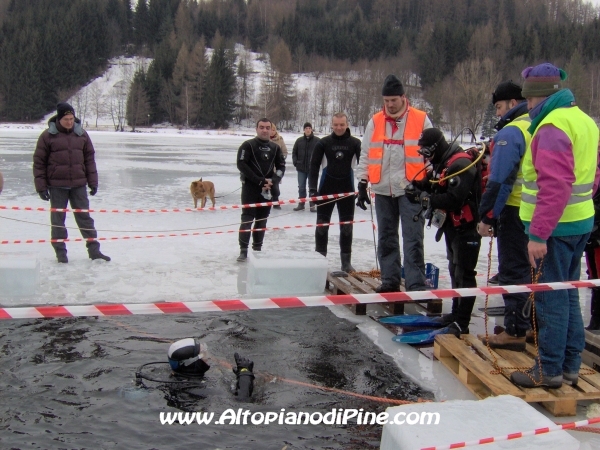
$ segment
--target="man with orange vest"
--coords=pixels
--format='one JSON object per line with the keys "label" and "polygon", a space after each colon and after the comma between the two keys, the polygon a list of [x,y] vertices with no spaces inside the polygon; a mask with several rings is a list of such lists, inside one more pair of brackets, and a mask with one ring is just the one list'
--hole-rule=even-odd
{"label": "man with orange vest", "polygon": [[382,283],[375,291],[379,293],[400,291],[401,274],[400,246],[398,228],[401,222],[404,251],[405,286],[407,291],[426,290],[423,240],[425,220],[420,213],[422,205],[409,202],[405,195],[405,189],[412,181],[424,179],[426,173],[424,159],[418,152],[418,140],[423,130],[433,127],[426,113],[410,106],[402,84],[395,75],[387,75],[382,90],[384,109],[373,116],[367,125],[361,147],[366,156],[361,158],[356,172],[359,192],[357,206],[366,211],[365,203],[371,204],[367,189],[369,181],[375,196],[375,206],[378,230],[378,258],[381,270]]}

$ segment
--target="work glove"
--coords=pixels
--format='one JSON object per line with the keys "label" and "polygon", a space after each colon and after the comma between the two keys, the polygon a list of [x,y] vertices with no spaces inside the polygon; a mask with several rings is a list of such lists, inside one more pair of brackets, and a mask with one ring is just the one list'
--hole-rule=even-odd
{"label": "work glove", "polygon": [[93,196],[97,193],[98,189],[98,186],[90,186],[90,195]]}
{"label": "work glove", "polygon": [[367,191],[367,181],[363,180],[361,180],[358,184],[358,194],[356,206],[364,210],[368,210],[365,204],[371,204],[371,199],[370,201],[369,195]]}
{"label": "work glove", "polygon": [[234,356],[236,364],[236,368],[232,368],[235,375],[239,377],[242,374],[247,374],[252,375],[254,363],[250,360],[246,358],[242,357],[236,352]]}
{"label": "work glove", "polygon": [[42,190],[38,191],[38,194],[41,199],[45,201],[49,201],[50,199],[50,195],[48,190],[46,189],[44,190]]}
{"label": "work glove", "polygon": [[412,184],[409,184],[405,189],[405,195],[407,199],[410,203],[417,204],[421,203],[420,202],[420,196],[422,192],[418,189]]}

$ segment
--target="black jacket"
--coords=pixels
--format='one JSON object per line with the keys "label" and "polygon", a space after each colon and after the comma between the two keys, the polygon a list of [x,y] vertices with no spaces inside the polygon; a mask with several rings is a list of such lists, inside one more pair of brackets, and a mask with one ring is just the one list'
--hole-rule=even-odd
{"label": "black jacket", "polygon": [[[326,160],[326,166],[323,170],[321,181],[321,188],[326,182],[329,188],[328,191],[335,190],[336,185],[339,187],[338,192],[326,192],[329,193],[341,193],[349,187],[353,190],[353,168],[359,161],[361,149],[361,141],[351,135],[349,128],[342,136],[338,136],[334,133],[319,140],[312,153],[309,174],[309,190],[317,190],[317,183],[321,164],[324,156]],[[321,195],[325,192],[319,192]]]}
{"label": "black jacket", "polygon": [[282,175],[285,171],[285,161],[280,146],[271,141],[264,141],[256,137],[243,143],[238,150],[237,159],[237,167],[242,176],[242,181],[256,186],[261,187],[265,184],[267,178],[272,178],[277,170],[282,170]]}
{"label": "black jacket", "polygon": [[307,137],[304,135],[297,139],[294,145],[292,153],[292,158],[293,164],[298,171],[308,173],[310,169],[310,163],[313,150],[320,139],[312,134]]}

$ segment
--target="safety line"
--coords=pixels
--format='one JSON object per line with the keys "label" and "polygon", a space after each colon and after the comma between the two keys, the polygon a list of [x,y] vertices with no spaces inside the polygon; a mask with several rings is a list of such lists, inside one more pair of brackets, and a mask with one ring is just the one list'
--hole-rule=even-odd
{"label": "safety line", "polygon": [[272,231],[319,227],[326,227],[336,225],[340,225],[371,222],[364,218],[363,220],[350,221],[326,223],[317,224],[291,225],[276,227],[271,227],[241,230],[237,229],[231,230],[198,232],[188,233],[174,233],[150,235],[143,235],[89,238],[46,239],[37,239],[4,240],[0,241],[0,245],[19,244],[51,243],[70,242],[99,241],[131,240],[142,239],[197,236],[229,234],[242,232],[247,233],[255,231]]}
{"label": "safety line", "polygon": [[334,194],[286,200],[282,200],[271,202],[255,203],[239,205],[226,205],[214,207],[194,208],[153,209],[81,209],[59,208],[33,207],[12,206],[0,205],[0,210],[30,211],[39,212],[47,211],[50,212],[72,212],[79,213],[83,212],[94,213],[173,213],[203,211],[215,211],[269,206],[291,204],[304,203],[308,201],[317,201],[343,198],[357,194],[353,192],[346,193]]}
{"label": "safety line", "polygon": [[575,429],[579,427],[591,424],[600,423],[600,417],[596,417],[590,419],[558,425],[534,429],[534,430],[513,433],[502,436],[483,438],[483,439],[454,443],[454,444],[430,447],[424,447],[420,450],[447,450],[498,442],[512,440],[530,436],[544,434],[556,431]]}
{"label": "safety line", "polygon": [[364,304],[394,302],[409,302],[458,297],[465,297],[526,292],[538,292],[543,291],[600,287],[600,279],[591,280],[488,287],[452,289],[440,289],[428,291],[418,291],[372,294],[348,295],[328,295],[297,297],[285,297],[250,299],[229,299],[206,301],[170,302],[120,304],[115,303],[92,305],[52,305],[29,307],[14,307],[0,308],[0,319],[20,319],[97,316],[138,315],[171,314],[184,314],[193,313],[294,308],[356,304]]}

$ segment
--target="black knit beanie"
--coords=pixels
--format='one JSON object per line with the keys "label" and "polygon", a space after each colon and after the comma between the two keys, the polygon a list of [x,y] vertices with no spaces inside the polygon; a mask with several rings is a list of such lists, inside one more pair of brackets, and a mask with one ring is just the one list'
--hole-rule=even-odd
{"label": "black knit beanie", "polygon": [[404,95],[404,88],[400,80],[394,75],[390,73],[386,78],[383,85],[382,92],[382,96],[400,96]]}
{"label": "black knit beanie", "polygon": [[75,117],[75,112],[73,107],[69,104],[65,102],[62,102],[57,104],[57,110],[56,121],[58,122],[66,115],[71,114]]}
{"label": "black knit beanie", "polygon": [[306,122],[303,127],[304,130],[305,128],[310,127],[311,129],[313,128],[310,122]]}
{"label": "black knit beanie", "polygon": [[499,84],[496,89],[492,94],[492,105],[499,101],[518,100],[524,100],[521,87],[513,82],[514,81],[510,80]]}

